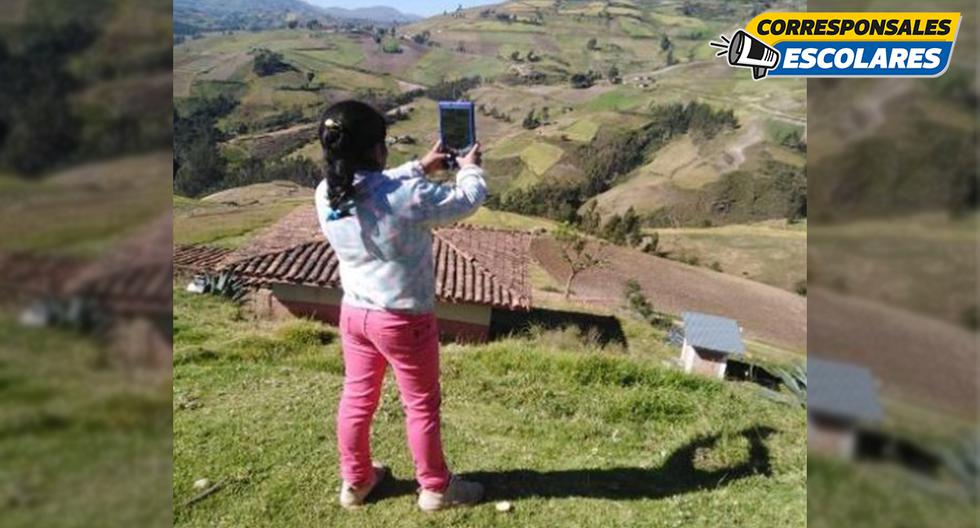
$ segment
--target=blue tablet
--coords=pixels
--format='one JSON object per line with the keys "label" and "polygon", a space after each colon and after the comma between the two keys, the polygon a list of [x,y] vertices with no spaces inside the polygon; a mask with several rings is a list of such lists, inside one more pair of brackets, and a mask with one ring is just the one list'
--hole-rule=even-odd
{"label": "blue tablet", "polygon": [[473,146],[476,142],[474,106],[473,102],[455,101],[453,102],[438,102],[440,130],[440,137],[444,149],[452,152],[461,153]]}

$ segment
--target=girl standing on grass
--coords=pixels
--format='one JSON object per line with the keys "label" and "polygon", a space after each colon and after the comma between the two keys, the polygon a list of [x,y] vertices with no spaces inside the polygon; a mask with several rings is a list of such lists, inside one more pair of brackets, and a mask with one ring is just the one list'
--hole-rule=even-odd
{"label": "girl standing on grass", "polygon": [[387,171],[386,124],[382,115],[363,102],[347,101],[330,106],[320,122],[319,137],[326,164],[325,178],[316,189],[315,198],[321,228],[337,256],[344,297],[339,320],[346,376],[337,416],[337,434],[342,479],[340,505],[346,508],[358,507],[387,474],[387,467],[372,461],[369,443],[372,418],[379,402],[385,369],[392,365],[405,412],[408,441],[420,489],[417,505],[426,512],[475,503],[483,497],[483,485],[455,478],[445,464],[440,433],[439,333],[434,312],[434,277],[431,228],[452,223],[474,213],[485,199],[486,191],[478,144],[457,161],[459,166],[455,187],[429,182],[425,176],[444,168],[448,154],[441,153],[438,144],[421,159]]}

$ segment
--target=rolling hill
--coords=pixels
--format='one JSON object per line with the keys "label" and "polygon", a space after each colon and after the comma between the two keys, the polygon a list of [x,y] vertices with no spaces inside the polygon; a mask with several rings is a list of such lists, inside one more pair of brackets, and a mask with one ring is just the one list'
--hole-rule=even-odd
{"label": "rolling hill", "polygon": [[321,0],[310,0],[312,4],[320,6],[323,12],[330,16],[340,19],[347,20],[358,20],[383,24],[400,24],[414,22],[420,20],[422,17],[412,14],[404,13],[392,7],[386,6],[375,6],[349,9],[335,6]]}
{"label": "rolling hill", "polygon": [[[478,76],[484,81],[467,95],[479,105],[478,133],[486,150],[496,207],[523,212],[521,203],[555,195],[575,209],[594,197],[600,215],[622,214],[632,207],[653,226],[716,225],[790,216],[806,186],[801,181],[806,158],[798,143],[805,135],[805,84],[798,80],[770,80],[758,84],[712,57],[707,38],[734,29],[755,12],[755,4],[702,2],[697,4],[564,2],[530,0],[457,11],[404,26],[380,39],[370,31],[295,28],[256,33],[214,34],[179,45],[174,49],[174,98],[230,96],[240,103],[218,126],[231,136],[262,133],[263,122],[275,129],[284,122],[308,124],[330,101],[369,95],[376,101],[399,101],[408,117],[393,124],[391,134],[412,140],[392,147],[394,163],[422,153],[436,138],[434,102],[410,95],[414,89],[434,87],[447,80]],[[595,154],[589,147],[616,149],[621,138],[646,129],[659,111],[696,102],[718,112],[733,110],[735,124],[708,135],[691,129],[673,135],[657,148],[648,148],[637,163],[602,174],[598,193],[579,190],[594,187],[586,161]],[[263,78],[252,71],[253,52],[260,47],[278,52],[292,69]],[[273,156],[320,158],[315,143],[298,135],[294,141],[279,134],[287,148],[273,150]],[[224,150],[235,161],[254,155],[245,142],[232,138]],[[592,71],[596,78],[590,88],[574,88],[569,80],[573,74]],[[772,9],[799,9],[801,2],[775,4]],[[537,127],[521,126],[532,111]],[[271,154],[259,146],[263,158]]]}
{"label": "rolling hill", "polygon": [[285,26],[287,21],[299,17],[322,19],[328,16],[318,8],[301,0],[173,0],[174,34],[196,34],[206,31],[237,29],[258,29]]}
{"label": "rolling hill", "polygon": [[[602,224],[633,209],[648,230],[665,230],[663,252],[677,260],[697,259],[706,267],[717,261],[725,272],[795,291],[806,277],[799,250],[806,233],[788,239],[755,229],[747,239],[722,232],[684,234],[676,230],[747,224],[806,216],[806,88],[802,80],[776,79],[756,82],[712,56],[709,37],[738,28],[760,8],[752,2],[612,2],[525,0],[461,10],[381,32],[371,27],[346,24],[208,33],[174,47],[174,96],[178,114],[202,101],[224,96],[235,105],[214,119],[221,136],[216,147],[227,163],[226,173],[256,173],[254,182],[291,178],[282,170],[310,170],[300,163],[320,163],[321,155],[312,124],[327,105],[346,98],[367,99],[382,108],[400,110],[390,126],[390,164],[400,163],[422,154],[438,137],[435,99],[463,95],[477,104],[477,131],[485,153],[492,209],[561,221],[594,210]],[[278,54],[285,67],[271,75],[258,75],[253,64],[260,48]],[[799,10],[803,2],[788,0],[770,5],[771,10]],[[700,242],[708,239],[728,243],[721,256]],[[250,183],[236,179],[224,185],[217,181],[207,192]],[[785,260],[766,260],[770,248],[785,254]],[[254,167],[277,164],[267,177]],[[588,83],[571,83],[576,74],[588,75]],[[478,76],[480,81],[451,84]]]}

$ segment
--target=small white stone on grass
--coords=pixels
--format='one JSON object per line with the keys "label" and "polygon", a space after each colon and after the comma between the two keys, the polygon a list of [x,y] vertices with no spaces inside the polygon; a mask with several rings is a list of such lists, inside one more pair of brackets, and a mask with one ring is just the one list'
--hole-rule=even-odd
{"label": "small white stone on grass", "polygon": [[498,512],[510,512],[513,508],[512,503],[508,501],[500,501],[496,503],[495,507]]}
{"label": "small white stone on grass", "polygon": [[211,486],[211,481],[206,478],[201,478],[194,482],[193,486],[195,490],[203,490]]}

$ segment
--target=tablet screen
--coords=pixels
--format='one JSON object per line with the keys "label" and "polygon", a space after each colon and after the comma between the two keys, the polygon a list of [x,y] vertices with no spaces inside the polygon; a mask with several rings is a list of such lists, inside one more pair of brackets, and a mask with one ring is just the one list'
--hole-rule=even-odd
{"label": "tablet screen", "polygon": [[459,108],[447,107],[440,107],[441,137],[444,147],[455,150],[462,150],[472,145],[473,141],[471,134],[472,106]]}

